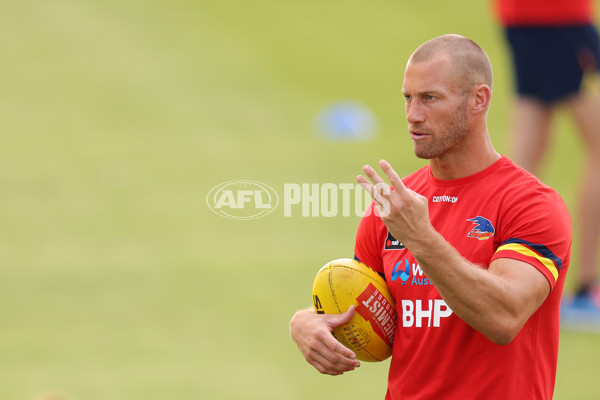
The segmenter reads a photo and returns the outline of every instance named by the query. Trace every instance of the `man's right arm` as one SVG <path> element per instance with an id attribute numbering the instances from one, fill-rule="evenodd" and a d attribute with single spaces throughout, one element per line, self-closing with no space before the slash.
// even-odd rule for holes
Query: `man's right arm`
<path id="1" fill-rule="evenodd" d="M 337 327 L 351 320 L 355 311 L 352 305 L 347 311 L 341 314 L 316 314 L 312 308 L 300 310 L 295 313 L 290 322 L 290 334 L 306 360 L 320 372 L 324 374 L 335 375 L 340 375 L 345 372 L 353 370 L 361 365 L 353 352 L 335 339 L 331 332 Z"/>

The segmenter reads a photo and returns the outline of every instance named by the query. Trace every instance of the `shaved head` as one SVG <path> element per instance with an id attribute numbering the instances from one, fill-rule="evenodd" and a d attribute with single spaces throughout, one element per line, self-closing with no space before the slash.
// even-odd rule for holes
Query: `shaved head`
<path id="1" fill-rule="evenodd" d="M 408 63 L 416 64 L 426 62 L 438 57 L 444 57 L 449 59 L 458 88 L 467 91 L 478 85 L 484 84 L 492 90 L 493 78 L 491 63 L 487 55 L 479 45 L 470 39 L 459 35 L 451 34 L 447 34 L 430 40 L 419 46 L 411 56 Z"/>

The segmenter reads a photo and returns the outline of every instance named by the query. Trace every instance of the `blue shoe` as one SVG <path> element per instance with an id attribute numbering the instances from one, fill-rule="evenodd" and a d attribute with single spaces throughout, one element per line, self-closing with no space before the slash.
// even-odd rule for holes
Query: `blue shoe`
<path id="1" fill-rule="evenodd" d="M 561 328 L 589 332 L 600 333 L 600 291 L 596 288 L 590 292 L 584 295 L 574 296 L 570 298 L 564 298 L 561 304 Z"/>

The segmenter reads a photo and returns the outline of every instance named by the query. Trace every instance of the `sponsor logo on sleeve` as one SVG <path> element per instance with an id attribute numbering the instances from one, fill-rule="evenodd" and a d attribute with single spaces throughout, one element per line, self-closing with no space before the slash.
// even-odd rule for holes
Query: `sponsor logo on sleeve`
<path id="1" fill-rule="evenodd" d="M 388 230 L 388 232 L 384 247 L 384 250 L 400 250 L 405 249 L 405 245 L 393 237 L 391 233 Z"/>

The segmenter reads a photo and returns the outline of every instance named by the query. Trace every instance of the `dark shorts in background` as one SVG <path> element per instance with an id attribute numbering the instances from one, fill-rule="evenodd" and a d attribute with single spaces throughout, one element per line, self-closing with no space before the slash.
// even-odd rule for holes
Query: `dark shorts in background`
<path id="1" fill-rule="evenodd" d="M 588 25 L 581 26 L 549 27 L 510 27 L 506 28 L 507 39 L 512 51 L 517 88 L 519 95 L 535 97 L 545 103 L 551 103 L 562 100 L 571 95 L 579 92 L 585 71 L 598 71 L 600 64 L 600 42 L 597 31 L 594 26 Z"/>

